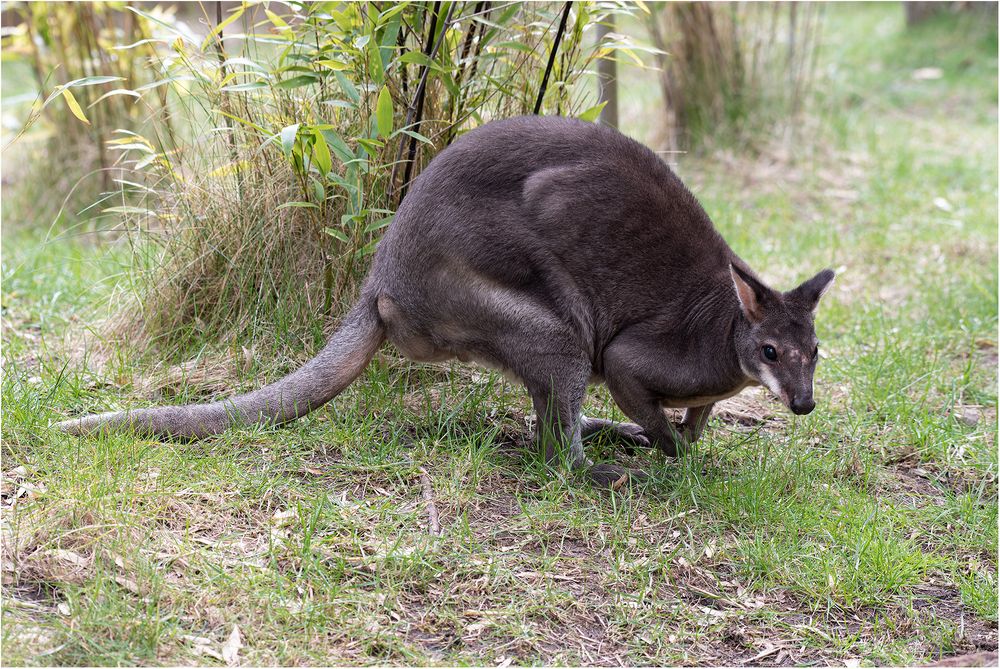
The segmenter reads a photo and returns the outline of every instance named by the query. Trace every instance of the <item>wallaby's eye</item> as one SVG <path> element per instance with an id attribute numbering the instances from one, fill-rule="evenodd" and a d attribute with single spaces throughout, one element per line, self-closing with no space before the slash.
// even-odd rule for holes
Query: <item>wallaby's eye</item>
<path id="1" fill-rule="evenodd" d="M 764 345 L 762 348 L 762 353 L 765 358 L 770 361 L 776 361 L 778 356 L 776 350 L 773 346 L 769 345 Z"/>

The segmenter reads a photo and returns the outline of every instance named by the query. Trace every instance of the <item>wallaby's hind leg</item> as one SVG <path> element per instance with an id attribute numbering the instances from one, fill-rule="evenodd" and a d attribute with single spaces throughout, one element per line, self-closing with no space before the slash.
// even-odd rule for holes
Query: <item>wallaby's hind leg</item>
<path id="1" fill-rule="evenodd" d="M 556 460 L 560 448 L 567 454 L 569 462 L 574 469 L 585 469 L 594 483 L 603 487 L 609 487 L 623 481 L 623 477 L 639 480 L 645 478 L 645 472 L 608 463 L 595 464 L 585 455 L 582 440 L 582 430 L 587 420 L 580 412 L 589 373 L 588 364 L 576 378 L 569 375 L 563 376 L 555 384 L 536 381 L 526 381 L 538 417 L 536 431 L 539 447 L 545 449 L 546 459 L 551 463 Z"/>
<path id="2" fill-rule="evenodd" d="M 543 448 L 547 463 L 554 464 L 560 453 L 564 453 L 569 464 L 575 469 L 586 467 L 591 464 L 584 453 L 581 434 L 581 418 L 580 409 L 585 395 L 590 369 L 586 361 L 567 359 L 561 364 L 551 364 L 559 359 L 550 357 L 546 361 L 547 372 L 537 369 L 523 375 L 522 378 L 531 397 L 536 414 L 536 438 L 539 448 Z"/>
<path id="3" fill-rule="evenodd" d="M 581 434 L 586 420 L 580 411 L 592 370 L 590 362 L 584 355 L 574 356 L 561 351 L 543 355 L 536 351 L 530 356 L 524 356 L 510 365 L 522 379 L 531 397 L 537 415 L 536 434 L 539 448 L 544 450 L 547 461 L 553 464 L 562 452 L 572 468 L 578 470 L 586 469 L 588 475 L 597 485 L 610 486 L 626 476 L 637 479 L 645 476 L 642 472 L 610 464 L 595 464 L 585 455 Z"/>

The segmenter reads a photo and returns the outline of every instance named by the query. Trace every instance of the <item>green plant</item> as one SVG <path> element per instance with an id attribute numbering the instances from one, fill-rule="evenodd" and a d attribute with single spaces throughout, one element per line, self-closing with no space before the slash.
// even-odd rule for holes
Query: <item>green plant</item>
<path id="1" fill-rule="evenodd" d="M 6 2 L 4 10 L 12 24 L 2 37 L 4 66 L 23 69 L 34 85 L 10 107 L 20 122 L 19 130 L 4 138 L 5 166 L 5 211 L 33 211 L 28 223 L 48 226 L 61 216 L 66 221 L 86 220 L 95 217 L 95 205 L 130 189 L 115 178 L 118 155 L 107 145 L 116 129 L 142 129 L 145 117 L 165 108 L 164 90 L 145 97 L 135 90 L 150 80 L 145 63 L 157 54 L 157 43 L 150 39 L 149 23 L 141 16 L 125 11 L 125 2 L 68 3 Z M 53 170 L 43 156 L 59 156 L 59 169 Z M 164 128 L 169 135 L 172 121 L 164 116 Z M 14 152 L 31 160 L 9 160 Z M 133 44 L 132 49 L 118 49 L 118 44 Z M 13 82 L 5 76 L 5 89 Z"/>
<path id="2" fill-rule="evenodd" d="M 140 278 L 133 305 L 116 319 L 111 332 L 144 347 L 156 342 L 159 355 L 181 355 L 197 343 L 298 339 L 320 342 L 324 322 L 349 300 L 408 183 L 429 160 L 465 130 L 495 118 L 531 112 L 537 104 L 547 113 L 576 114 L 593 121 L 600 109 L 587 70 L 593 58 L 611 51 L 628 52 L 635 47 L 625 39 L 595 45 L 590 38 L 592 27 L 610 12 L 634 12 L 628 5 L 583 3 L 320 3 L 291 3 L 283 16 L 261 5 L 241 5 L 226 16 L 219 13 L 211 34 L 198 39 L 161 14 L 130 8 L 157 28 L 157 37 L 172 45 L 158 65 L 162 76 L 148 90 L 170 89 L 171 114 L 189 120 L 186 142 L 164 142 L 156 124 L 144 135 L 127 133 L 109 143 L 124 152 L 150 189 L 144 206 L 117 209 L 141 235 Z"/>

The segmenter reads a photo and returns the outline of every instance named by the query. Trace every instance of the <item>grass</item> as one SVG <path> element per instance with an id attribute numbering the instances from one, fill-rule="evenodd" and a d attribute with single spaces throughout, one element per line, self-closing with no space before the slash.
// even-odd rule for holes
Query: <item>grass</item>
<path id="1" fill-rule="evenodd" d="M 817 374 L 818 409 L 809 417 L 793 417 L 760 392 L 724 406 L 694 453 L 676 462 L 645 453 L 634 458 L 654 479 L 635 489 L 610 494 L 540 465 L 528 441 L 530 404 L 520 389 L 472 367 L 410 365 L 384 349 L 364 376 L 328 407 L 282 430 L 235 431 L 193 444 L 164 444 L 122 435 L 77 441 L 46 427 L 64 414 L 166 401 L 143 393 L 142 375 L 123 354 L 93 374 L 64 339 L 116 304 L 127 249 L 70 236 L 50 238 L 27 226 L 5 231 L 3 262 L 3 653 L 6 664 L 218 664 L 234 626 L 241 631 L 240 661 L 250 664 L 656 664 L 819 663 L 910 664 L 997 645 L 997 72 L 995 28 L 946 15 L 908 33 L 899 6 L 828 7 L 818 101 L 797 142 L 749 156 L 722 151 L 678 158 L 678 168 L 736 251 L 782 288 L 826 265 L 843 268 L 817 319 L 824 355 Z M 420 468 L 430 478 L 444 533 L 429 535 Z M 248 388 L 280 371 L 258 359 L 250 369 L 230 377 L 232 388 Z M 604 391 L 592 392 L 588 414 L 621 417 Z M 178 383 L 169 402 L 203 398 L 199 385 Z M 597 457 L 628 459 L 600 441 L 588 448 Z M 941 79 L 914 80 L 912 71 L 940 66 Z M 639 105 L 656 87 L 646 86 L 632 97 Z"/>

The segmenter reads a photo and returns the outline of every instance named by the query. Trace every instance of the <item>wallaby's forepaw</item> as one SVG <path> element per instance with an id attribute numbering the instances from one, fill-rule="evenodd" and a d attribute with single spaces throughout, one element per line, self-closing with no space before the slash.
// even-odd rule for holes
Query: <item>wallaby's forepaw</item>
<path id="1" fill-rule="evenodd" d="M 632 423 L 622 423 L 614 426 L 612 430 L 628 455 L 635 455 L 635 449 L 640 448 L 650 448 L 652 444 L 649 438 L 640 426 Z"/>
<path id="2" fill-rule="evenodd" d="M 655 440 L 653 444 L 655 447 L 669 457 L 677 457 L 679 449 L 676 442 L 671 438 L 666 437 Z"/>
<path id="3" fill-rule="evenodd" d="M 599 432 L 607 434 L 613 438 L 615 442 L 621 444 L 628 455 L 633 456 L 636 448 L 650 448 L 653 444 L 639 425 L 632 423 L 619 423 L 604 419 L 586 418 L 583 428 L 585 436 Z"/>
<path id="4" fill-rule="evenodd" d="M 617 490 L 623 486 L 627 485 L 629 481 L 638 482 L 647 479 L 649 475 L 641 470 L 628 468 L 613 464 L 607 463 L 602 463 L 590 467 L 587 472 L 594 484 L 601 487 Z"/>

